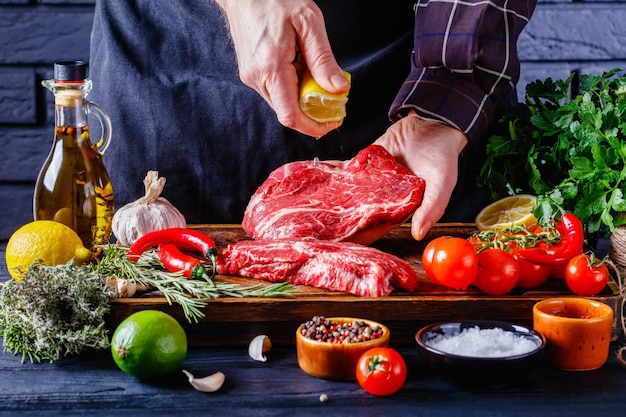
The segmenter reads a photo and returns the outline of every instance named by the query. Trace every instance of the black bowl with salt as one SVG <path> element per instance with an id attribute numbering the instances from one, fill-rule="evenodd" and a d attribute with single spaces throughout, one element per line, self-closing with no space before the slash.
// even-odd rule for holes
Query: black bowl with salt
<path id="1" fill-rule="evenodd" d="M 419 330 L 416 335 L 418 350 L 424 359 L 431 363 L 436 372 L 458 384 L 470 387 L 479 387 L 508 384 L 521 381 L 541 363 L 541 353 L 546 343 L 545 338 L 539 333 L 530 328 L 520 325 L 497 321 L 483 321 L 442 322 L 429 325 Z"/>

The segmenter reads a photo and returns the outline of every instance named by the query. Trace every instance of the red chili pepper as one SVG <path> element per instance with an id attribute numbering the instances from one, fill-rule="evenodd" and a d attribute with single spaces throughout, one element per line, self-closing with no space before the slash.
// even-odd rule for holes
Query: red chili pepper
<path id="1" fill-rule="evenodd" d="M 143 253 L 153 247 L 168 243 L 193 247 L 201 252 L 207 259 L 211 260 L 213 268 L 213 275 L 215 275 L 217 255 L 217 248 L 212 238 L 205 234 L 197 230 L 184 228 L 169 228 L 148 233 L 136 240 L 130 247 L 127 253 L 127 257 L 131 262 L 136 262 Z"/>
<path id="2" fill-rule="evenodd" d="M 557 265 L 566 262 L 574 256 L 582 253 L 584 242 L 584 231 L 582 223 L 579 218 L 572 213 L 566 213 L 562 216 L 559 229 L 561 236 L 561 241 L 554 245 L 547 245 L 540 247 L 527 248 L 518 250 L 516 255 L 521 258 L 533 263 L 545 265 Z"/>
<path id="3" fill-rule="evenodd" d="M 207 279 L 209 276 L 204 267 L 197 258 L 182 253 L 175 244 L 169 243 L 163 243 L 158 246 L 158 255 L 161 262 L 162 262 L 166 269 L 172 272 L 182 272 L 184 276 L 190 279 L 203 278 Z"/>

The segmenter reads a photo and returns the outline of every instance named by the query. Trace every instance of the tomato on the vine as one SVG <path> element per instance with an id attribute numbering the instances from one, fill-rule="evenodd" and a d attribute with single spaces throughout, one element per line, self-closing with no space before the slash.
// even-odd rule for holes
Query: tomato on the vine
<path id="1" fill-rule="evenodd" d="M 474 234 L 467 238 L 467 239 L 469 243 L 477 249 L 478 249 L 488 244 L 489 244 L 489 242 L 485 240 L 478 234 Z"/>
<path id="2" fill-rule="evenodd" d="M 606 264 L 601 260 L 592 255 L 583 253 L 574 257 L 569 261 L 565 270 L 565 278 L 567 286 L 570 290 L 578 295 L 585 296 L 591 296 L 596 295 L 601 292 L 608 283 L 609 273 Z"/>
<path id="3" fill-rule="evenodd" d="M 422 266 L 424 271 L 429 278 L 436 282 L 437 282 L 432 270 L 433 261 L 435 252 L 438 244 L 445 240 L 449 238 L 448 236 L 441 236 L 434 239 L 427 244 L 422 254 Z"/>
<path id="4" fill-rule="evenodd" d="M 478 268 L 478 256 L 473 246 L 465 239 L 456 237 L 452 237 L 440 242 L 436 247 L 432 268 L 433 274 L 440 283 L 448 287 L 455 289 L 464 290 L 475 281 Z"/>
<path id="5" fill-rule="evenodd" d="M 550 276 L 554 278 L 563 279 L 565 278 L 565 274 L 567 267 L 568 262 L 560 264 L 554 265 L 552 266 Z"/>
<path id="6" fill-rule="evenodd" d="M 403 385 L 406 379 L 407 372 L 405 360 L 398 351 L 388 347 L 380 347 L 370 349 L 361 356 L 357 364 L 356 373 L 357 380 L 360 386 L 368 393 L 379 396 L 387 396 L 396 393 Z"/>
<path id="7" fill-rule="evenodd" d="M 465 290 L 469 285 L 473 283 L 476 277 L 478 266 L 478 259 L 476 251 L 472 244 L 465 239 L 458 237 L 448 237 L 438 238 L 431 242 L 432 246 L 426 249 L 422 257 L 423 266 L 425 271 L 432 280 L 443 285 L 454 289 Z"/>
<path id="8" fill-rule="evenodd" d="M 550 276 L 552 271 L 552 266 L 546 265 L 536 264 L 517 257 L 514 252 L 513 255 L 517 261 L 520 267 L 520 274 L 517 285 L 520 288 L 528 289 L 535 288 L 545 283 Z"/>
<path id="9" fill-rule="evenodd" d="M 482 251 L 478 255 L 478 271 L 474 284 L 483 292 L 493 295 L 503 295 L 513 290 L 518 282 L 520 274 L 520 266 L 514 256 L 504 250 L 496 248 L 492 248 Z"/>

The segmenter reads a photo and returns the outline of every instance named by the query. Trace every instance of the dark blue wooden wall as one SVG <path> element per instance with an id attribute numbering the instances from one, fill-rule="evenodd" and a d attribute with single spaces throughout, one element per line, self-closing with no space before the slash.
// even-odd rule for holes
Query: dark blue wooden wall
<path id="1" fill-rule="evenodd" d="M 32 193 L 36 176 L 52 144 L 53 108 L 52 95 L 40 87 L 40 80 L 52 77 L 52 62 L 59 60 L 89 59 L 89 41 L 94 0 L 0 0 L 0 240 L 8 238 L 15 229 L 32 219 Z M 535 14 L 520 40 L 519 46 L 522 63 L 522 79 L 517 90 L 522 94 L 526 83 L 541 78 L 566 78 L 571 72 L 598 73 L 615 67 L 626 68 L 626 1 L 539 1 Z"/>

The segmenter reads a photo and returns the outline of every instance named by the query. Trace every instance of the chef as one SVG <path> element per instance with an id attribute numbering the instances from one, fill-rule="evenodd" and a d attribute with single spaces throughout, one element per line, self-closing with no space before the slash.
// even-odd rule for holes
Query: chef
<path id="1" fill-rule="evenodd" d="M 114 138 L 104 158 L 115 189 L 118 207 L 143 195 L 143 177 L 152 169 L 168 180 L 163 194 L 184 214 L 188 223 L 239 223 L 251 195 L 275 167 L 294 160 L 319 159 L 347 160 L 373 142 L 381 144 L 398 160 L 427 182 L 422 204 L 412 217 L 412 235 L 420 240 L 436 221 L 471 221 L 486 201 L 475 185 L 486 136 L 500 113 L 509 105 L 520 72 L 515 42 L 534 10 L 536 1 L 504 1 L 396 0 L 385 2 L 370 0 L 171 0 L 163 3 L 147 0 L 103 0 L 97 2 L 91 43 L 90 76 L 95 86 L 90 97 L 109 111 L 114 125 Z M 331 93 L 350 93 L 344 123 L 315 123 L 300 111 L 297 100 L 298 79 L 307 67 L 317 82 Z M 342 69 L 351 73 L 351 83 L 343 76 Z"/>

